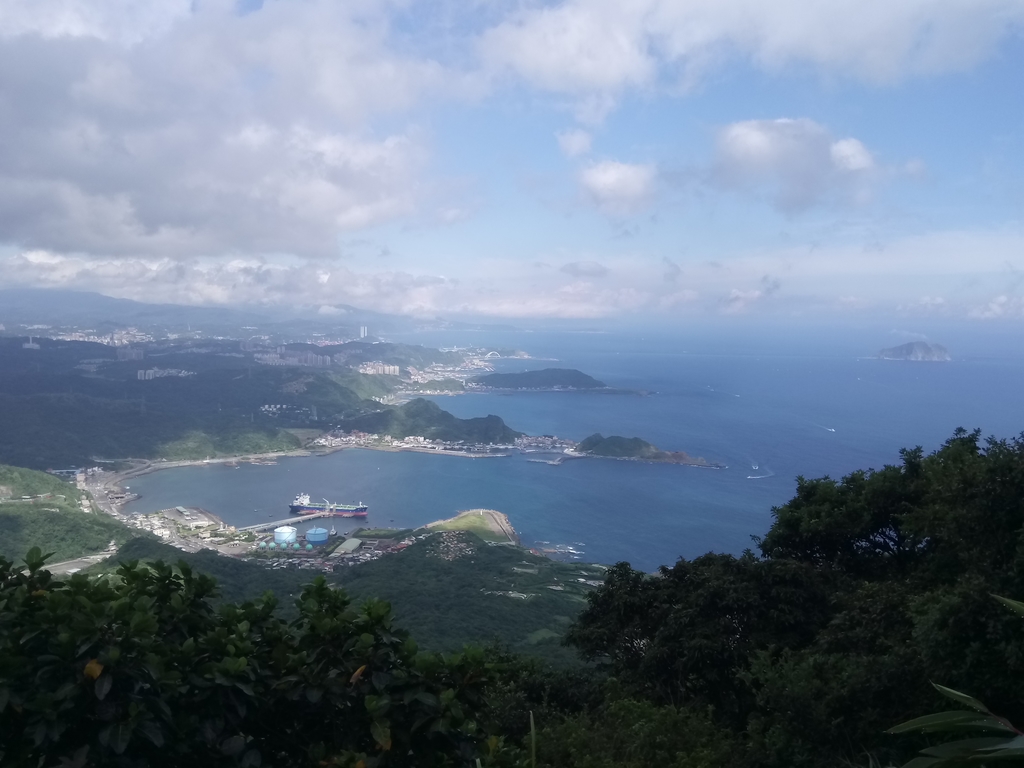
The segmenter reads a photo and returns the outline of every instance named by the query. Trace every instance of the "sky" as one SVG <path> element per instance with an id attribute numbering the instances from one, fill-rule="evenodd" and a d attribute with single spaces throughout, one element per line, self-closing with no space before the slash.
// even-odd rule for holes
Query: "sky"
<path id="1" fill-rule="evenodd" d="M 1024 0 L 515 0 L 0 0 L 0 285 L 71 288 L 145 301 L 206 305 L 308 306 L 328 318 L 350 305 L 401 314 L 509 318 L 648 318 L 678 323 L 729 316 L 787 317 L 810 323 L 828 319 L 886 317 L 1007 327 L 1024 316 Z"/>

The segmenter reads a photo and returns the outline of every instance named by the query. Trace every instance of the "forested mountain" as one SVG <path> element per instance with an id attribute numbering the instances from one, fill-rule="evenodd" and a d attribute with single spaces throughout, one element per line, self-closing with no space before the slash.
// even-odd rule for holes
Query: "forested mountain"
<path id="1" fill-rule="evenodd" d="M 24 348 L 22 338 L 0 338 L 0 435 L 0 462 L 40 469 L 88 465 L 97 459 L 152 458 L 189 459 L 281 451 L 302 447 L 294 429 L 327 429 L 365 415 L 364 423 L 396 436 L 418 435 L 471 442 L 507 442 L 517 435 L 497 417 L 459 420 L 434 405 L 410 404 L 403 409 L 384 408 L 370 398 L 390 394 L 398 380 L 389 376 L 363 376 L 351 367 L 368 359 L 381 359 L 405 366 L 453 361 L 453 354 L 412 345 L 352 342 L 335 346 L 289 345 L 298 354 L 316 350 L 316 355 L 341 361 L 329 367 L 263 365 L 240 353 L 238 341 L 205 340 L 196 347 L 190 343 L 149 346 L 141 360 L 117 360 L 117 349 L 98 343 L 39 339 L 38 348 Z"/>
<path id="2" fill-rule="evenodd" d="M 500 417 L 493 415 L 475 418 L 461 419 L 443 410 L 434 402 L 418 398 L 400 406 L 384 408 L 376 412 L 341 420 L 338 424 L 339 429 L 347 431 L 358 431 L 401 438 L 411 435 L 419 435 L 429 439 L 452 442 L 509 444 L 523 434 L 508 427 Z"/>

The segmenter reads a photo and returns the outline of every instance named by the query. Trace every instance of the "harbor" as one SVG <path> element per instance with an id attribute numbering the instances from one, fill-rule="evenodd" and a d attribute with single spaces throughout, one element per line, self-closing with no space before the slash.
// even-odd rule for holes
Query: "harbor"
<path id="1" fill-rule="evenodd" d="M 298 521 L 296 517 L 292 516 L 278 520 L 235 528 L 240 532 L 260 532 L 270 530 L 280 526 L 288 526 Z M 298 519 L 304 520 L 308 520 L 338 516 L 334 511 L 323 511 L 321 512 L 315 512 L 301 515 Z"/>

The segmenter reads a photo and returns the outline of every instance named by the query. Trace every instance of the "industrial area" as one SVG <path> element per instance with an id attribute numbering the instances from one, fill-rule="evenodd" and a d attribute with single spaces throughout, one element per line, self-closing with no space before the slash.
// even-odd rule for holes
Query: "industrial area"
<path id="1" fill-rule="evenodd" d="M 227 525 L 213 513 L 200 508 L 179 506 L 144 515 L 130 515 L 123 518 L 129 525 L 153 534 L 167 543 L 186 551 L 213 550 L 223 555 L 259 562 L 271 568 L 290 568 L 332 571 L 338 566 L 347 566 L 379 558 L 385 554 L 402 550 L 430 533 L 409 534 L 400 538 L 394 536 L 397 531 L 356 528 L 353 532 L 339 533 L 333 523 L 329 529 L 317 524 L 316 520 L 284 520 L 242 528 Z M 362 536 L 363 529 L 375 535 Z"/>

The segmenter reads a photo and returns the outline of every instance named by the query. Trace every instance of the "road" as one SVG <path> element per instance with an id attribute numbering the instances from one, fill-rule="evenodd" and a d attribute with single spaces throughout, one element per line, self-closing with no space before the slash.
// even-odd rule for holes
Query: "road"
<path id="1" fill-rule="evenodd" d="M 107 558 L 117 552 L 103 552 L 59 563 L 46 564 L 46 569 L 55 575 L 68 575 L 84 569 Z"/>

